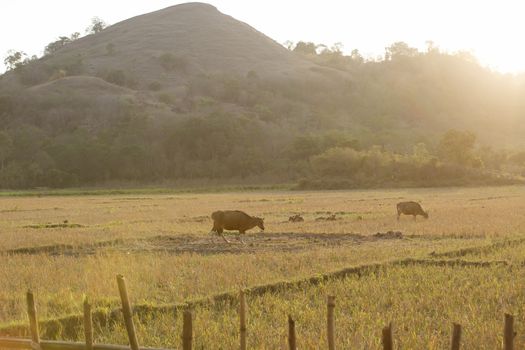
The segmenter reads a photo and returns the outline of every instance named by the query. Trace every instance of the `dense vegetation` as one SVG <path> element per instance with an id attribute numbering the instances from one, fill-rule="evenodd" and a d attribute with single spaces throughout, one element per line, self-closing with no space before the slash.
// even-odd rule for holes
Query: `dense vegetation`
<path id="1" fill-rule="evenodd" d="M 70 76 L 89 75 L 80 57 L 65 57 L 60 64 L 13 55 L 6 61 L 11 69 L 0 81 L 16 78 L 17 84 L 0 88 L 0 188 L 61 187 L 101 184 L 118 181 L 149 183 L 181 179 L 248 179 L 252 181 L 277 182 L 298 181 L 303 188 L 415 185 L 439 185 L 493 182 L 503 173 L 524 174 L 525 154 L 518 141 L 524 126 L 519 121 L 525 111 L 525 79 L 492 72 L 482 67 L 469 55 L 444 53 L 430 44 L 426 53 L 397 42 L 387 49 L 384 57 L 366 62 L 356 49 L 346 57 L 337 46 L 328 50 L 308 42 L 290 46 L 295 54 L 317 63 L 318 74 L 302 78 L 276 79 L 262 78 L 253 70 L 244 76 L 231 74 L 195 75 L 187 77 L 182 96 L 155 80 L 143 88 L 131 72 L 120 70 L 99 71 L 96 75 L 123 91 L 110 95 L 90 96 L 66 87 L 57 94 L 50 94 L 39 84 L 47 82 L 52 85 Z M 179 71 L 185 75 L 186 59 L 167 53 L 160 56 L 159 65 L 167 71 Z M 73 36 L 49 46 L 46 52 L 50 55 L 77 38 Z M 149 108 L 154 104 L 161 106 L 162 112 Z M 115 49 L 107 46 L 108 56 Z"/>

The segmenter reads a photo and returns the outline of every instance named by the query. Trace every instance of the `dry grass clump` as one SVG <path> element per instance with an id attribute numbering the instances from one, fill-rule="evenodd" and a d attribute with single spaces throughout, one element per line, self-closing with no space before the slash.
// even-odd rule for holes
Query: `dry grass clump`
<path id="1" fill-rule="evenodd" d="M 503 313 L 508 312 L 514 314 L 517 333 L 516 348 L 520 348 L 525 342 L 525 317 L 522 306 L 525 301 L 525 293 L 520 283 L 525 277 L 525 272 L 504 267 L 423 267 L 412 266 L 390 268 L 362 278 L 354 277 L 331 281 L 320 286 L 282 291 L 278 293 L 248 298 L 248 347 L 255 349 L 279 349 L 285 340 L 287 315 L 292 314 L 295 320 L 299 347 L 306 349 L 326 348 L 326 295 L 336 295 L 336 334 L 338 347 L 346 349 L 355 348 L 380 348 L 381 330 L 388 322 L 393 321 L 396 347 L 410 349 L 443 349 L 449 347 L 452 322 L 457 322 L 463 325 L 462 347 L 472 349 L 498 349 L 502 344 Z M 195 349 L 232 349 L 238 347 L 238 324 L 237 305 L 222 304 L 213 307 L 197 308 L 194 313 Z M 179 348 L 182 323 L 181 315 L 153 313 L 137 322 L 141 344 Z M 117 325 L 117 329 L 105 330 L 98 334 L 99 341 L 126 344 L 124 326 Z"/>
<path id="2" fill-rule="evenodd" d="M 41 318 L 52 318 L 82 312 L 81 301 L 83 295 L 87 294 L 97 307 L 113 307 L 118 305 L 118 295 L 114 277 L 118 273 L 125 275 L 131 285 L 135 302 L 156 304 L 181 302 L 189 298 L 196 298 L 253 285 L 304 277 L 319 273 L 323 273 L 349 266 L 416 256 L 424 257 L 439 246 L 443 249 L 456 249 L 465 244 L 462 240 L 442 240 L 434 242 L 415 240 L 391 241 L 379 241 L 351 247 L 331 248 L 315 248 L 307 251 L 274 253 L 202 255 L 195 254 L 141 253 L 130 254 L 118 252 L 81 256 L 18 255 L 0 257 L 3 262 L 0 272 L 0 323 L 26 320 L 25 291 L 30 287 L 35 293 Z"/>
<path id="3" fill-rule="evenodd" d="M 493 260 L 505 261 L 513 265 L 519 266 L 523 266 L 525 263 L 525 242 L 518 241 L 518 243 L 514 244 L 510 244 L 505 246 L 498 249 L 491 249 L 479 251 L 472 252 L 462 257 L 463 260 L 474 261 L 495 261 Z"/>

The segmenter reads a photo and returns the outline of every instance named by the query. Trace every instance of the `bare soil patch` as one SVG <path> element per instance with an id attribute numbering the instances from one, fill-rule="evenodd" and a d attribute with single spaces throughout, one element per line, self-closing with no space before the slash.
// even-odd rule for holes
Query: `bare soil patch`
<path id="1" fill-rule="evenodd" d="M 203 236 L 180 235 L 174 236 L 159 236 L 136 242 L 130 242 L 117 249 L 127 249 L 131 251 L 161 251 L 177 253 L 215 254 L 226 253 L 247 253 L 287 251 L 294 251 L 310 249 L 317 247 L 338 246 L 357 244 L 376 239 L 374 238 L 351 233 L 337 234 L 303 233 L 258 233 L 242 235 L 228 234 L 226 236 L 230 243 L 225 242 L 220 236 L 213 235 Z"/>
<path id="2" fill-rule="evenodd" d="M 88 255 L 103 252 L 119 251 L 129 253 L 152 252 L 164 252 L 176 254 L 191 253 L 206 255 L 212 254 L 237 253 L 286 252 L 305 250 L 323 247 L 336 247 L 362 244 L 395 238 L 400 240 L 404 237 L 399 231 L 394 235 L 386 234 L 364 235 L 353 233 L 295 233 L 291 232 L 279 233 L 262 233 L 239 235 L 232 233 L 225 233 L 230 244 L 217 235 L 164 235 L 135 239 L 103 241 L 92 244 L 69 245 L 65 244 L 19 248 L 5 251 L 2 253 L 11 255 L 20 254 L 28 254 L 32 255 L 39 254 L 62 255 Z"/>

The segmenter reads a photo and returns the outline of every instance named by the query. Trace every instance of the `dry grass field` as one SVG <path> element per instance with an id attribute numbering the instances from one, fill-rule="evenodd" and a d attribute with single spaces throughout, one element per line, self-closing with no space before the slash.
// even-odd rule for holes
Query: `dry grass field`
<path id="1" fill-rule="evenodd" d="M 367 235 L 388 230 L 400 230 L 406 235 L 501 237 L 525 232 L 525 189 L 521 187 L 498 187 L 494 188 L 474 188 L 344 191 L 316 192 L 246 192 L 242 193 L 115 196 L 24 197 L 20 198 L 0 197 L 0 249 L 4 250 L 23 247 L 56 244 L 82 244 L 104 240 L 151 237 L 161 235 L 175 235 L 206 236 L 212 225 L 210 213 L 218 209 L 239 209 L 253 215 L 265 217 L 266 233 L 357 233 Z M 430 220 L 426 221 L 419 217 L 417 223 L 407 217 L 396 223 L 395 204 L 403 200 L 417 200 L 430 212 Z M 305 222 L 297 224 L 287 222 L 288 217 L 298 212 L 304 216 Z M 77 224 L 82 227 L 45 228 L 45 224 L 59 224 L 66 220 L 70 226 Z M 329 222 L 314 219 L 328 216 L 328 212 L 335 214 L 338 220 Z"/>
<path id="2" fill-rule="evenodd" d="M 295 319 L 299 349 L 326 349 L 326 295 L 336 296 L 336 338 L 339 349 L 381 349 L 381 329 L 392 320 L 394 327 L 396 349 L 447 349 L 450 345 L 452 322 L 457 322 L 463 325 L 462 349 L 501 349 L 504 312 L 513 313 L 516 318 L 516 348 L 522 349 L 525 344 L 525 315 L 523 311 L 525 296 L 521 282 L 525 278 L 523 270 L 511 271 L 507 267 L 497 266 L 489 268 L 463 267 L 395 267 L 362 278 L 351 277 L 308 288 L 293 288 L 277 293 L 248 298 L 248 348 L 259 349 L 279 349 L 286 345 L 287 315 L 292 315 Z M 238 324 L 237 305 L 222 304 L 217 307 L 200 307 L 194 310 L 195 348 L 200 349 L 234 349 L 238 347 Z M 170 313 L 156 313 L 137 323 L 142 342 L 149 345 L 179 348 L 182 329 L 182 315 Z M 125 344 L 127 340 L 125 328 L 120 324 L 114 329 L 103 331 L 99 336 L 99 342 L 114 342 Z"/>
<path id="3" fill-rule="evenodd" d="M 29 287 L 35 291 L 40 317 L 46 319 L 81 313 L 81 298 L 87 294 L 97 308 L 114 309 L 118 304 L 115 275 L 122 272 L 127 279 L 134 304 L 170 304 L 255 285 L 302 278 L 351 266 L 408 258 L 431 259 L 441 253 L 525 237 L 525 187 L 506 187 L 305 192 L 270 191 L 204 194 L 198 193 L 178 194 L 15 197 L 0 197 L 0 320 L 4 327 L 26 321 L 24 293 Z M 503 266 L 486 268 L 416 267 L 395 267 L 361 279 L 350 277 L 322 285 L 250 297 L 250 329 L 260 329 L 250 340 L 252 348 L 274 348 L 284 331 L 285 313 L 296 313 L 304 348 L 318 348 L 324 322 L 315 321 L 321 314 L 326 293 L 334 293 L 341 303 L 338 308 L 338 324 L 345 346 L 377 347 L 381 327 L 391 318 L 396 324 L 404 348 L 442 348 L 450 322 L 476 320 L 468 332 L 486 331 L 486 337 L 497 340 L 503 311 L 515 312 L 518 324 L 525 321 L 518 306 L 524 296 L 516 284 L 521 270 L 515 271 Z M 210 339 L 220 339 L 221 348 L 230 349 L 235 341 L 235 304 L 196 309 L 196 328 L 202 332 L 195 340 L 203 348 L 210 348 Z M 212 225 L 209 213 L 219 209 L 239 209 L 265 218 L 266 232 L 255 229 L 247 233 L 242 244 L 230 235 L 231 244 L 208 234 Z M 149 323 L 141 317 L 140 336 L 144 345 L 177 347 L 175 338 L 161 336 L 181 326 L 172 314 L 156 314 Z M 499 248 L 464 254 L 463 260 L 504 260 L 519 267 L 525 259 L 525 244 L 518 243 Z M 404 217 L 396 221 L 395 203 L 404 200 L 417 200 L 429 211 L 430 219 Z M 125 343 L 123 329 L 100 329 L 97 340 Z M 301 214 L 306 221 L 292 224 L 286 220 L 293 214 Z M 400 230 L 402 238 L 383 237 L 375 234 Z M 467 332 L 466 341 L 474 347 L 480 340 Z M 450 303 L 450 308 L 440 314 L 438 301 Z M 315 220 L 334 214 L 336 221 Z M 412 328 L 422 323 L 425 335 Z"/>

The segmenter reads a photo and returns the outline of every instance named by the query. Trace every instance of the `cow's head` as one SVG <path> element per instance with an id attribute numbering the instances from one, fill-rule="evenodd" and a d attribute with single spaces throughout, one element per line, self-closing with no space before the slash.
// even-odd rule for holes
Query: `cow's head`
<path id="1" fill-rule="evenodd" d="M 424 210 L 423 215 L 423 217 L 426 219 L 428 219 L 429 215 L 427 211 L 426 213 Z"/>
<path id="2" fill-rule="evenodd" d="M 262 230 L 264 231 L 265 229 L 263 220 L 265 219 L 263 218 L 255 217 L 256 222 L 256 226 L 257 226 Z"/>

